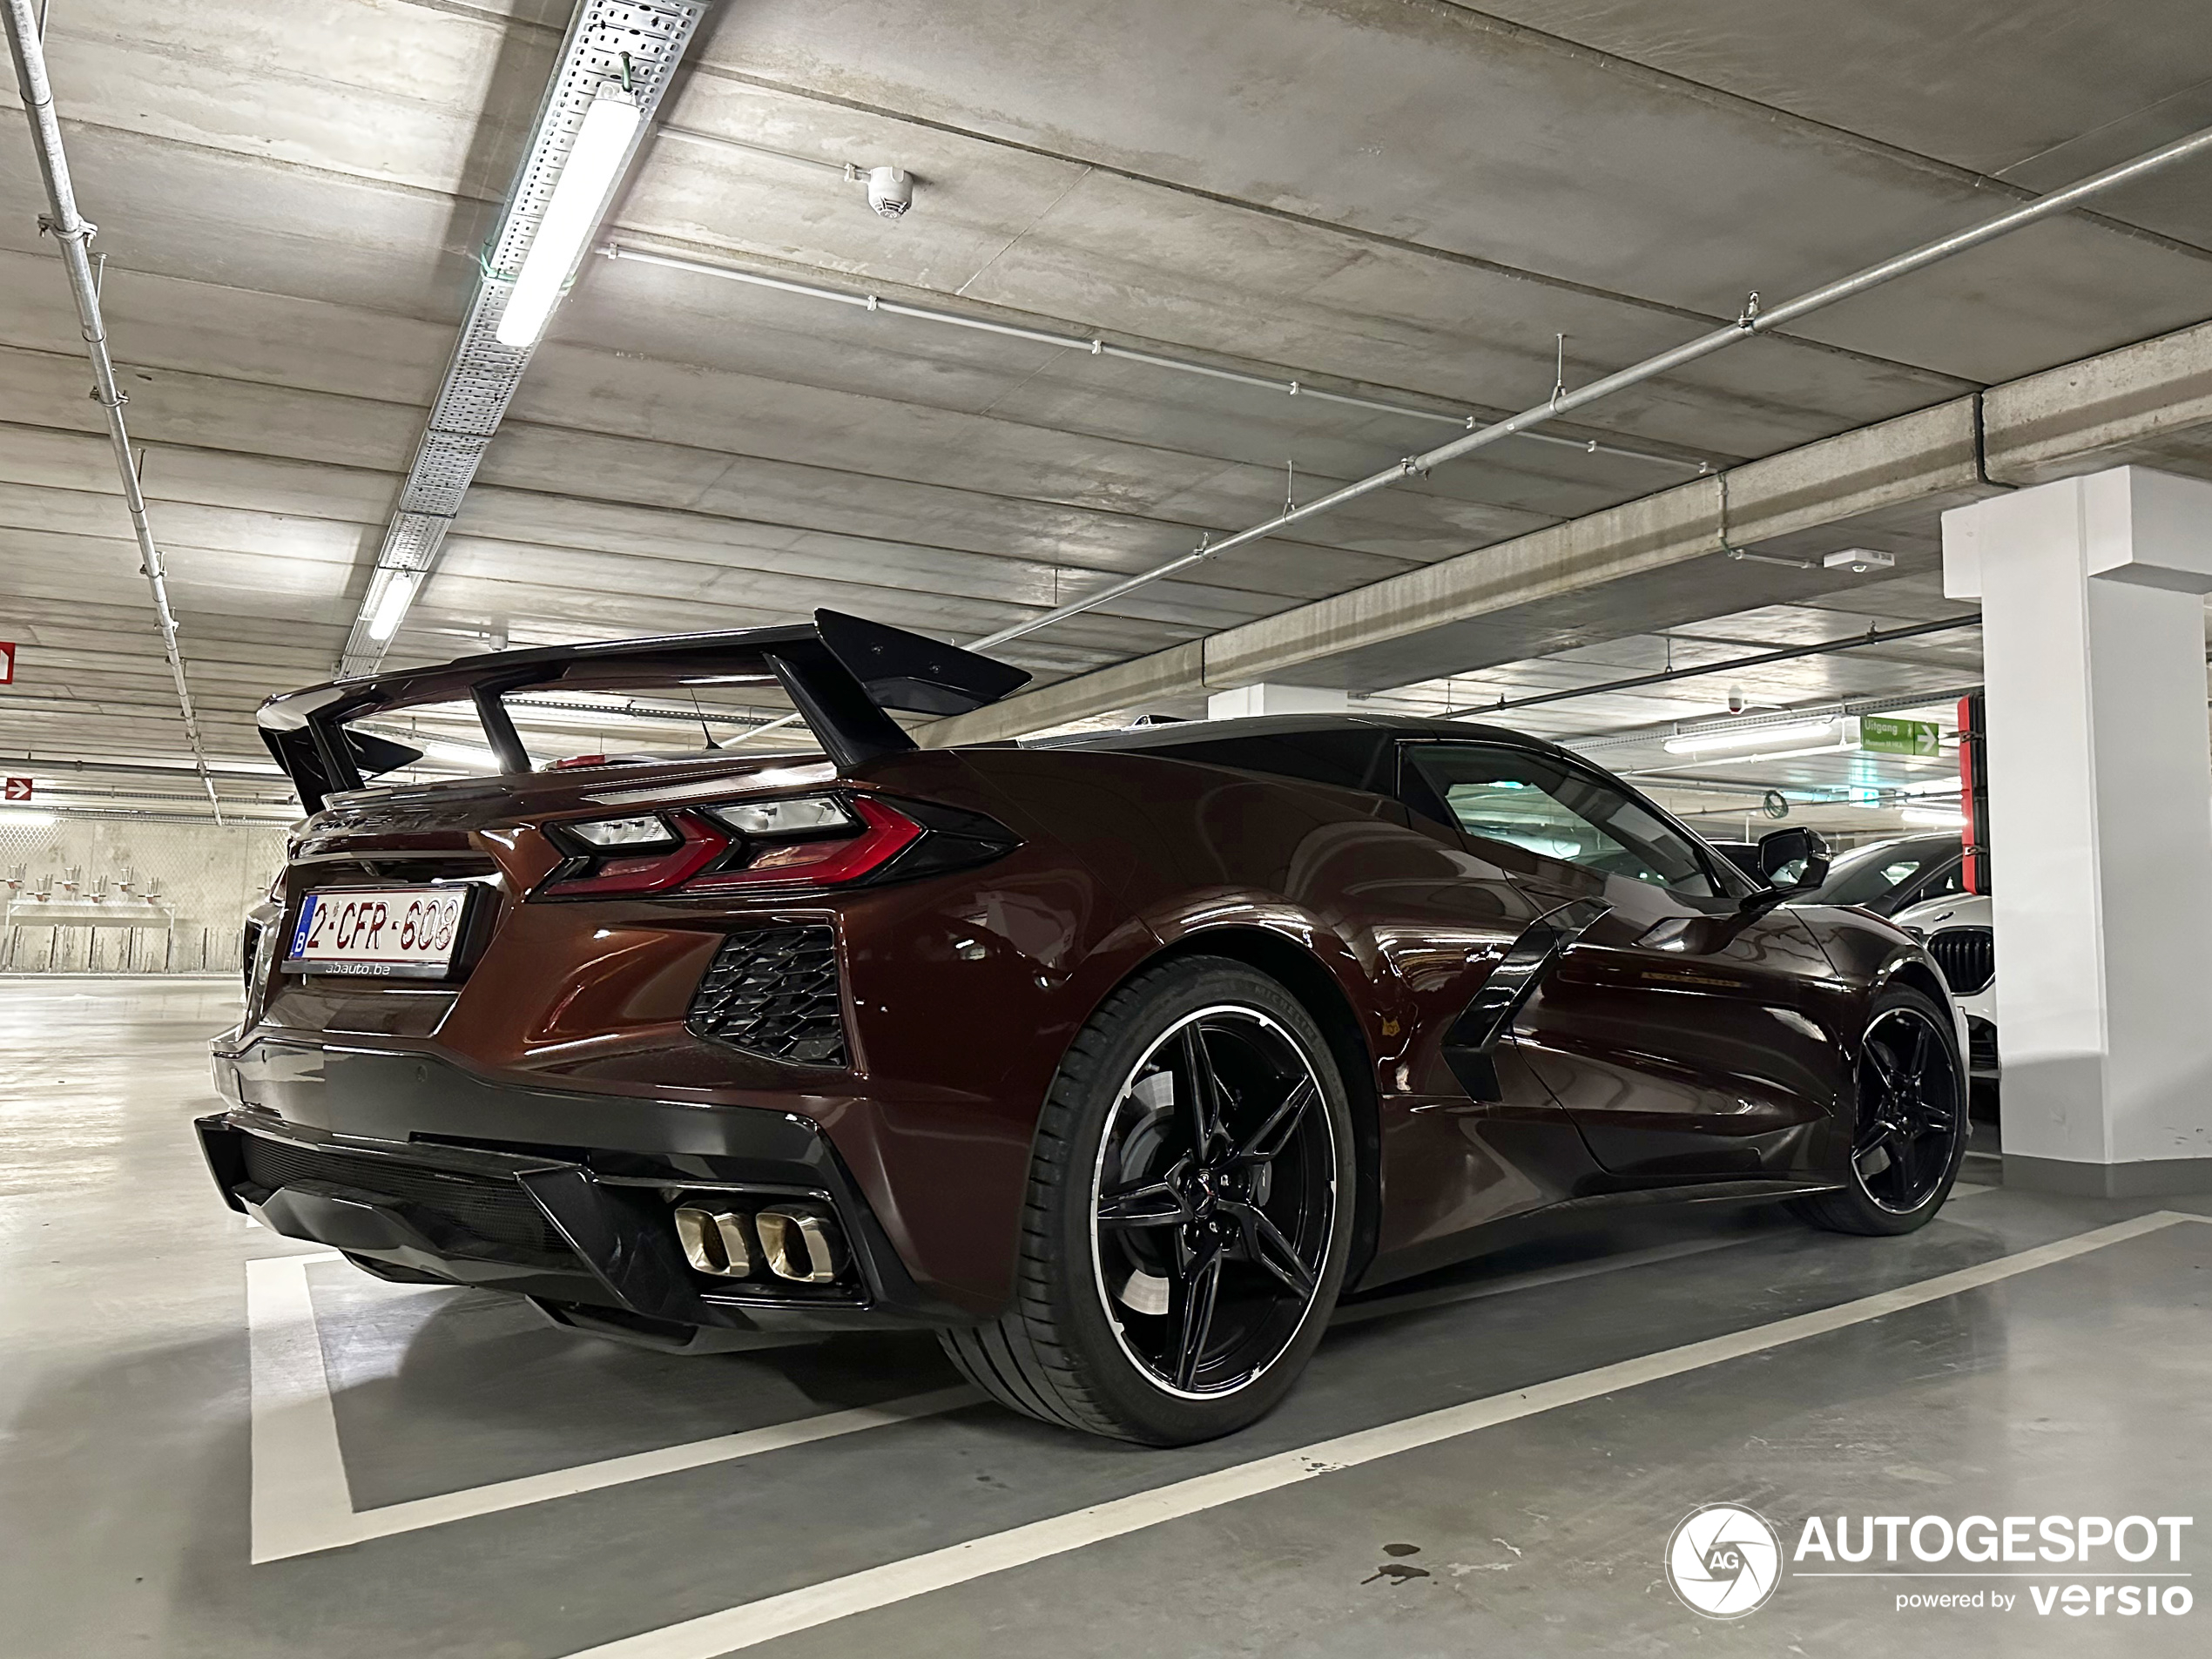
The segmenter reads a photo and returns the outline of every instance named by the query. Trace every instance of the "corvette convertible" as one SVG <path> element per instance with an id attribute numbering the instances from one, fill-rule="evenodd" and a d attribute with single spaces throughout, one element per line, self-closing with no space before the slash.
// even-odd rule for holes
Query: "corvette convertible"
<path id="1" fill-rule="evenodd" d="M 931 1328 L 964 1374 L 1007 1406 L 1065 1426 L 1156 1445 L 1197 1441 L 1253 1421 L 1292 1387 L 1340 1298 L 1459 1261 L 1560 1222 L 1653 1200 L 1781 1199 L 1813 1225 L 1862 1235 L 1907 1232 L 1944 1204 L 1966 1145 L 1960 1026 L 1939 971 L 1912 938 L 1871 914 L 1791 903 L 1820 884 L 1826 851 L 1802 828 L 1769 836 L 1759 862 L 1792 884 L 1755 880 L 1624 784 L 1561 747 L 1481 725 L 1349 714 L 1156 725 L 1019 744 L 924 748 L 888 711 L 954 715 L 1007 695 L 1022 671 L 904 631 L 823 610 L 805 625 L 496 653 L 273 697 L 259 725 L 310 813 L 246 933 L 245 1017 L 212 1048 L 225 1109 L 197 1128 L 226 1201 L 385 1278 L 504 1291 L 578 1331 L 693 1352 L 810 1332 Z M 745 695 L 781 687 L 819 753 L 533 754 L 514 717 L 529 708 Z M 431 706 L 469 713 L 496 776 L 374 784 L 421 760 L 407 721 Z"/>

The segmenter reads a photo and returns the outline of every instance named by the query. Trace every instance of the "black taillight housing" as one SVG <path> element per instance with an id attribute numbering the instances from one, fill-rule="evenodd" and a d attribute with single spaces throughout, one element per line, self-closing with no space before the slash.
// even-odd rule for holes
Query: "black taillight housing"
<path id="1" fill-rule="evenodd" d="M 791 797 L 761 798 L 547 824 L 544 833 L 566 859 L 531 896 L 542 899 L 625 898 L 840 888 L 969 867 L 1001 856 L 1019 845 L 1018 838 L 995 819 L 963 810 L 859 792 L 839 792 Z"/>

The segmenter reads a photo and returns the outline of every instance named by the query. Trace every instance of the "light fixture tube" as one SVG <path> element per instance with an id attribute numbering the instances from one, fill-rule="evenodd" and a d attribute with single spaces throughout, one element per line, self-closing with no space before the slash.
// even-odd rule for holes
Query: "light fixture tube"
<path id="1" fill-rule="evenodd" d="M 367 626 L 369 637 L 379 643 L 388 641 L 395 632 L 409 605 L 420 579 L 415 571 L 393 570 L 388 572 Z"/>
<path id="2" fill-rule="evenodd" d="M 418 749 L 424 759 L 475 770 L 492 772 L 499 771 L 499 762 L 489 751 L 459 744 L 426 738 L 408 739 L 410 745 Z"/>
<path id="3" fill-rule="evenodd" d="M 1710 754 L 1697 758 L 1688 765 L 1675 766 L 1664 769 L 1669 771 L 1689 770 L 1690 766 L 1714 766 L 1762 763 L 1804 756 L 1839 754 L 1852 747 L 1847 740 L 1838 738 L 1820 742 L 1772 750 L 1763 750 Z"/>
<path id="4" fill-rule="evenodd" d="M 598 223 L 642 120 L 642 111 L 632 95 L 610 83 L 602 85 L 584 115 L 509 295 L 495 334 L 500 344 L 520 351 L 537 341 L 587 240 Z"/>
<path id="5" fill-rule="evenodd" d="M 1665 740 L 1663 747 L 1670 753 L 1701 754 L 1722 750 L 1753 747 L 1771 742 L 1828 736 L 1835 730 L 1836 721 L 1832 718 L 1765 725 L 1688 732 Z"/>
<path id="6" fill-rule="evenodd" d="M 1905 823 L 1935 827 L 1963 829 L 1968 822 L 1964 813 L 1958 811 L 1931 807 L 1906 806 L 1902 810 L 1901 816 Z"/>

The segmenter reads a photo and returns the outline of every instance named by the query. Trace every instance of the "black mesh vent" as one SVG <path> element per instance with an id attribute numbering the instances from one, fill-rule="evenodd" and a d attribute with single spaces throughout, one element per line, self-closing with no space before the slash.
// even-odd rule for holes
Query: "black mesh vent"
<path id="1" fill-rule="evenodd" d="M 848 1063 L 833 928 L 825 924 L 765 928 L 733 934 L 722 945 L 693 998 L 685 1022 L 691 1032 L 752 1053 L 799 1064 L 842 1067 Z"/>
<path id="2" fill-rule="evenodd" d="M 393 1163 L 387 1158 L 275 1141 L 249 1134 L 242 1138 L 246 1177 L 255 1185 L 273 1189 L 303 1181 L 323 1183 L 360 1193 L 366 1198 L 435 1212 L 463 1233 L 494 1243 L 519 1246 L 541 1253 L 565 1253 L 570 1247 L 527 1193 L 514 1181 L 451 1173 L 423 1167 Z"/>
<path id="3" fill-rule="evenodd" d="M 1955 995 L 1971 995 L 1986 988 L 1993 978 L 1993 936 L 1990 927 L 1969 927 L 1943 929 L 1930 936 L 1925 946 Z"/>

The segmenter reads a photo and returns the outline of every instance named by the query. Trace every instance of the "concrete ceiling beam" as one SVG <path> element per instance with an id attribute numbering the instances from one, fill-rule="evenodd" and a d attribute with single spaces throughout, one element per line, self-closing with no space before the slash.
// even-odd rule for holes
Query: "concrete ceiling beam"
<path id="1" fill-rule="evenodd" d="M 932 725 L 923 740 L 931 746 L 1003 738 L 1103 714 L 1150 698 L 1185 698 L 1268 679 L 1376 687 L 1486 665 L 1475 639 L 1503 617 L 1604 591 L 1612 615 L 1633 614 L 1620 584 L 1642 583 L 1662 588 L 1689 563 L 1705 562 L 1712 577 L 1726 568 L 1727 548 L 1841 527 L 1897 508 L 1925 513 L 2039 477 L 2081 470 L 2212 419 L 2212 324 L 2201 326 L 1824 441 L 1209 637 L 1143 660 L 1020 695 L 992 707 Z M 1742 567 L 1741 591 L 1777 577 Z M 1647 611 L 1632 631 L 1646 630 L 1656 619 Z"/>

